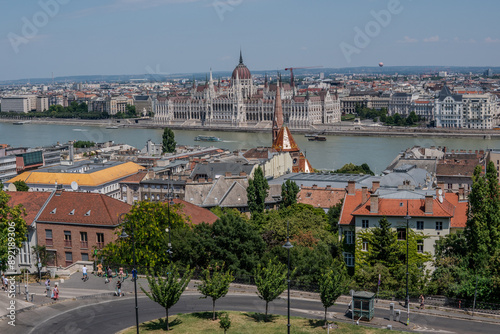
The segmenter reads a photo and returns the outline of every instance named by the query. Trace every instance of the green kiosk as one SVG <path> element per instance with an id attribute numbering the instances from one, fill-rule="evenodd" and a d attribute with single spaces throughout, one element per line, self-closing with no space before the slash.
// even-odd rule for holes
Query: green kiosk
<path id="1" fill-rule="evenodd" d="M 366 320 L 370 321 L 373 317 L 374 313 L 374 303 L 375 293 L 364 291 L 358 291 L 353 293 L 352 297 L 353 299 L 353 316 L 355 319 Z"/>

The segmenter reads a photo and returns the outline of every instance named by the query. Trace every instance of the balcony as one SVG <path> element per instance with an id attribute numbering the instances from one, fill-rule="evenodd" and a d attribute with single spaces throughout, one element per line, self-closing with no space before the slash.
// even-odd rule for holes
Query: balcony
<path id="1" fill-rule="evenodd" d="M 49 246 L 52 247 L 53 245 L 53 239 L 45 239 L 45 244 L 48 248 Z"/>
<path id="2" fill-rule="evenodd" d="M 84 249 L 88 249 L 88 241 L 81 241 L 81 248 Z"/>
<path id="3" fill-rule="evenodd" d="M 72 247 L 72 245 L 71 240 L 64 240 L 64 247 Z"/>
<path id="4" fill-rule="evenodd" d="M 102 242 L 97 242 L 97 248 L 101 249 L 104 248 L 104 243 Z"/>

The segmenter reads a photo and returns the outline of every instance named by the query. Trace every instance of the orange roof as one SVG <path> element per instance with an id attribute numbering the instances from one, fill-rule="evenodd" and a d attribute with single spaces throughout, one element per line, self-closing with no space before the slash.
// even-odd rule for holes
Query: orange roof
<path id="1" fill-rule="evenodd" d="M 213 224 L 219 218 L 213 213 L 209 210 L 180 199 L 174 199 L 173 202 L 181 205 L 180 211 L 184 216 L 188 217 L 191 223 L 196 225 L 204 222 L 209 224 Z"/>
<path id="2" fill-rule="evenodd" d="M 80 186 L 97 186 L 103 184 L 131 175 L 135 174 L 143 169 L 143 167 L 133 162 L 128 162 L 117 165 L 90 173 L 61 173 L 39 172 L 27 171 L 11 179 L 6 183 L 12 183 L 19 180 L 25 181 L 28 185 L 39 184 L 47 185 L 60 184 L 69 186 L 73 181 L 77 182 Z"/>
<path id="3" fill-rule="evenodd" d="M 58 191 L 51 199 L 37 220 L 39 222 L 54 222 L 70 224 L 85 224 L 98 225 L 115 226 L 120 223 L 119 218 L 120 214 L 129 212 L 132 206 L 118 200 L 102 194 L 93 193 L 75 192 Z"/>
<path id="4" fill-rule="evenodd" d="M 303 187 L 298 194 L 298 202 L 311 205 L 315 207 L 326 208 L 336 205 L 343 199 L 346 191 L 345 188 L 323 188 Z"/>
<path id="5" fill-rule="evenodd" d="M 282 126 L 278 133 L 278 134 L 274 143 L 273 144 L 272 148 L 276 149 L 277 151 L 294 152 L 299 151 L 299 149 L 290 131 L 287 126 Z"/>
<path id="6" fill-rule="evenodd" d="M 459 195 L 456 193 L 445 193 L 445 199 L 453 205 L 455 206 L 455 213 L 451 220 L 450 227 L 453 228 L 465 228 L 467 220 L 468 200 L 459 200 Z"/>
<path id="7" fill-rule="evenodd" d="M 354 224 L 354 216 L 393 216 L 402 217 L 406 216 L 408 207 L 408 214 L 412 217 L 440 217 L 451 218 L 451 227 L 465 227 L 467 204 L 466 202 L 458 202 L 458 195 L 450 193 L 446 194 L 442 204 L 437 198 L 433 198 L 433 214 L 425 214 L 425 199 L 393 199 L 379 198 L 379 205 L 377 213 L 370 213 L 370 193 L 368 193 L 367 200 L 362 204 L 362 191 L 357 189 L 354 195 L 345 195 L 339 224 L 344 225 Z"/>
<path id="8" fill-rule="evenodd" d="M 27 225 L 31 226 L 36 217 L 47 200 L 51 194 L 51 192 L 6 192 L 10 197 L 8 205 L 12 207 L 21 204 L 25 210 L 26 215 L 24 218 Z"/>

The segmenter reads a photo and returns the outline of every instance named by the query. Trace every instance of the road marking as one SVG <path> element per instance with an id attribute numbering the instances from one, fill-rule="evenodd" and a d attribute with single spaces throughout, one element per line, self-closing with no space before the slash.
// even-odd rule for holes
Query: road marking
<path id="1" fill-rule="evenodd" d="M 97 303 L 90 304 L 86 305 L 82 305 L 59 313 L 52 316 L 40 323 L 31 329 L 31 331 L 27 334 L 32 334 L 35 329 L 49 321 L 63 314 L 77 310 L 82 308 L 95 306 L 97 305 L 104 304 L 117 301 L 121 301 L 125 300 L 134 299 L 134 297 L 125 297 L 127 298 L 120 299 L 118 300 L 114 299 Z M 144 298 L 147 296 L 141 296 L 137 298 Z"/>
<path id="2" fill-rule="evenodd" d="M 413 331 L 422 332 L 427 332 L 444 333 L 456 333 L 454 332 L 443 330 L 437 330 L 433 328 L 430 328 L 417 326 L 413 328 Z"/>

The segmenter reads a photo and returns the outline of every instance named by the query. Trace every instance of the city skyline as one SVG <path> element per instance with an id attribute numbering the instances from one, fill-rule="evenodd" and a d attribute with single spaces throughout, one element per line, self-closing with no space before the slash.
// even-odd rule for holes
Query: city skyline
<path id="1" fill-rule="evenodd" d="M 238 0 L 115 0 L 78 2 L 67 0 L 42 0 L 8 4 L 9 15 L 3 17 L 0 25 L 5 33 L 0 43 L 4 51 L 0 56 L 5 66 L 0 81 L 30 78 L 41 78 L 82 75 L 165 74 L 216 71 L 229 71 L 236 65 L 238 53 L 241 47 L 246 65 L 253 70 L 282 70 L 286 67 L 322 65 L 326 68 L 374 66 L 381 62 L 388 66 L 500 66 L 495 57 L 500 50 L 499 24 L 495 19 L 495 9 L 500 9 L 500 4 L 493 1 L 483 1 L 480 6 L 470 1 L 442 1 L 436 4 L 428 0 L 416 2 L 406 0 L 363 0 L 347 2 L 330 1 Z"/>

